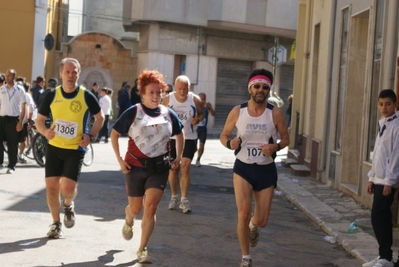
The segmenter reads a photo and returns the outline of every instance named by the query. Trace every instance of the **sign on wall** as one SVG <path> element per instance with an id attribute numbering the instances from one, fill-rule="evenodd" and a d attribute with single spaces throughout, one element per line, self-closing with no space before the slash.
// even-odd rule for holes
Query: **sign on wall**
<path id="1" fill-rule="evenodd" d="M 276 65 L 278 66 L 287 61 L 287 50 L 283 45 L 279 45 L 277 46 L 276 61 Z M 268 56 L 267 61 L 271 64 L 273 65 L 274 55 L 274 46 L 268 49 Z"/>

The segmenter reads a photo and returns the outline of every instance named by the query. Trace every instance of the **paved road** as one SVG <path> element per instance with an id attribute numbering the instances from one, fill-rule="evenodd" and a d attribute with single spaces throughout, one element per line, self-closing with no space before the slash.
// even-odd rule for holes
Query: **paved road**
<path id="1" fill-rule="evenodd" d="M 111 144 L 94 144 L 95 158 L 92 166 L 83 168 L 76 205 L 77 219 L 75 227 L 71 229 L 64 229 L 64 236 L 59 240 L 49 240 L 45 237 L 51 218 L 45 201 L 44 170 L 38 167 L 32 162 L 18 167 L 14 175 L 6 175 L 4 170 L 0 171 L 0 262 L 2 266 L 140 266 L 136 261 L 135 253 L 139 244 L 140 228 L 140 219 L 136 220 L 133 240 L 129 242 L 122 239 L 121 235 L 126 201 L 123 177 L 114 158 Z M 170 211 L 166 209 L 171 192 L 167 189 L 158 209 L 157 218 L 158 222 L 148 247 L 153 262 L 152 266 L 180 266 L 184 267 L 221 266 L 239 266 L 240 252 L 236 235 L 236 211 L 232 183 L 232 165 L 234 158 L 232 152 L 221 146 L 217 139 L 207 141 L 205 153 L 202 160 L 203 166 L 199 168 L 192 165 L 192 184 L 189 197 L 193 211 L 189 216 L 178 211 Z M 340 245 L 327 243 L 322 239 L 326 234 L 283 195 L 275 195 L 274 201 L 268 226 L 261 230 L 261 239 L 256 248 L 251 250 L 254 266 L 287 267 L 293 266 L 298 267 L 343 267 L 360 266 L 360 263 L 344 251 Z"/>

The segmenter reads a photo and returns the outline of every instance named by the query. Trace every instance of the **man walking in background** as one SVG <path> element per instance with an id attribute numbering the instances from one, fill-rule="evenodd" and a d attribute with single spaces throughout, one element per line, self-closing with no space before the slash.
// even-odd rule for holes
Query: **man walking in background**
<path id="1" fill-rule="evenodd" d="M 204 93 L 198 93 L 203 105 L 204 117 L 204 118 L 198 125 L 197 131 L 199 143 L 199 148 L 197 154 L 196 166 L 199 167 L 201 166 L 200 160 L 203 154 L 204 150 L 205 143 L 207 138 L 207 131 L 208 117 L 210 113 L 214 118 L 216 115 L 216 113 L 211 104 L 212 103 L 206 102 L 206 94 Z"/>
<path id="2" fill-rule="evenodd" d="M 19 134 L 22 130 L 26 107 L 26 100 L 25 89 L 19 84 L 15 83 L 16 73 L 14 69 L 8 69 L 5 75 L 6 84 L 0 87 L 0 140 L 7 141 L 8 151 L 8 157 L 9 161 L 7 173 L 12 175 L 15 171 L 15 166 L 17 162 Z M 0 147 L 0 161 L 3 162 L 4 156 L 4 149 L 2 145 Z"/>
<path id="3" fill-rule="evenodd" d="M 109 120 L 111 112 L 112 103 L 111 99 L 107 94 L 109 90 L 107 87 L 104 87 L 100 90 L 99 95 L 99 103 L 102 110 L 104 114 L 105 119 L 102 127 L 98 135 L 98 140 L 100 141 L 103 136 L 104 138 L 104 142 L 108 144 L 109 134 Z"/>
<path id="4" fill-rule="evenodd" d="M 43 76 L 38 76 L 35 81 L 36 83 L 31 90 L 32 97 L 35 103 L 36 107 L 39 107 L 38 103 L 40 94 L 42 94 L 44 90 L 45 80 Z"/>

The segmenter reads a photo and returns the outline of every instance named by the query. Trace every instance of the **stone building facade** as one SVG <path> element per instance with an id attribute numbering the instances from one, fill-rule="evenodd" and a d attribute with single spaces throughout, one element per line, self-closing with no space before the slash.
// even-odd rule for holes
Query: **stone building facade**
<path id="1" fill-rule="evenodd" d="M 123 7 L 124 26 L 126 31 L 138 32 L 140 36 L 137 51 L 137 66 L 138 72 L 144 68 L 157 69 L 165 75 L 168 83 L 173 84 L 177 75 L 186 74 L 192 82 L 192 90 L 196 93 L 203 92 L 207 94 L 207 99 L 215 108 L 217 114 L 216 118 L 210 117 L 208 126 L 216 128 L 222 128 L 229 111 L 237 104 L 247 101 L 249 97 L 247 90 L 247 79 L 250 72 L 256 68 L 274 69 L 268 61 L 268 50 L 274 46 L 276 38 L 289 52 L 296 35 L 296 29 L 298 0 L 244 0 L 217 0 L 198 1 L 194 0 L 174 1 L 152 0 L 125 0 Z M 292 91 L 294 61 L 289 59 L 289 53 L 287 61 L 276 68 L 275 83 L 272 89 L 285 99 Z"/>
<path id="2" fill-rule="evenodd" d="M 366 191 L 368 179 L 367 174 L 370 169 L 377 130 L 377 122 L 380 117 L 377 106 L 379 92 L 383 89 L 391 88 L 399 92 L 397 71 L 399 59 L 398 32 L 398 2 L 379 0 L 348 0 L 326 1 L 301 0 L 299 5 L 296 62 L 295 61 L 293 114 L 296 118 L 292 122 L 291 140 L 296 140 L 290 144 L 292 158 L 298 156 L 299 162 L 309 166 L 312 177 L 349 195 L 366 206 L 371 207 L 372 198 Z"/>
<path id="3" fill-rule="evenodd" d="M 75 58 L 81 63 L 82 71 L 78 82 L 90 89 L 93 83 L 97 82 L 101 88 L 104 86 L 114 89 L 113 99 L 114 109 L 117 98 L 117 92 L 125 80 L 132 85 L 134 85 L 134 81 L 137 76 L 137 61 L 132 55 L 132 49 L 126 49 L 122 43 L 118 40 L 109 35 L 97 32 L 86 32 L 76 36 L 67 43 L 62 44 L 61 50 L 55 52 L 54 64 L 54 73 L 59 73 L 59 63 L 62 58 L 69 57 Z"/>

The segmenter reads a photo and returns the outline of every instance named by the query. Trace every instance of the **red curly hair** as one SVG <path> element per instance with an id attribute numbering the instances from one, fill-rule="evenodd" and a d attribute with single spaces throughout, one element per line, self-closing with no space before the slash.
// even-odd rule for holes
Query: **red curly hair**
<path id="1" fill-rule="evenodd" d="M 152 70 L 144 69 L 140 74 L 138 78 L 137 86 L 139 91 L 139 95 L 143 95 L 145 93 L 145 89 L 147 85 L 152 84 L 157 84 L 161 90 L 162 91 L 166 90 L 167 89 L 167 85 L 164 81 L 164 75 L 159 72 L 156 70 Z"/>

